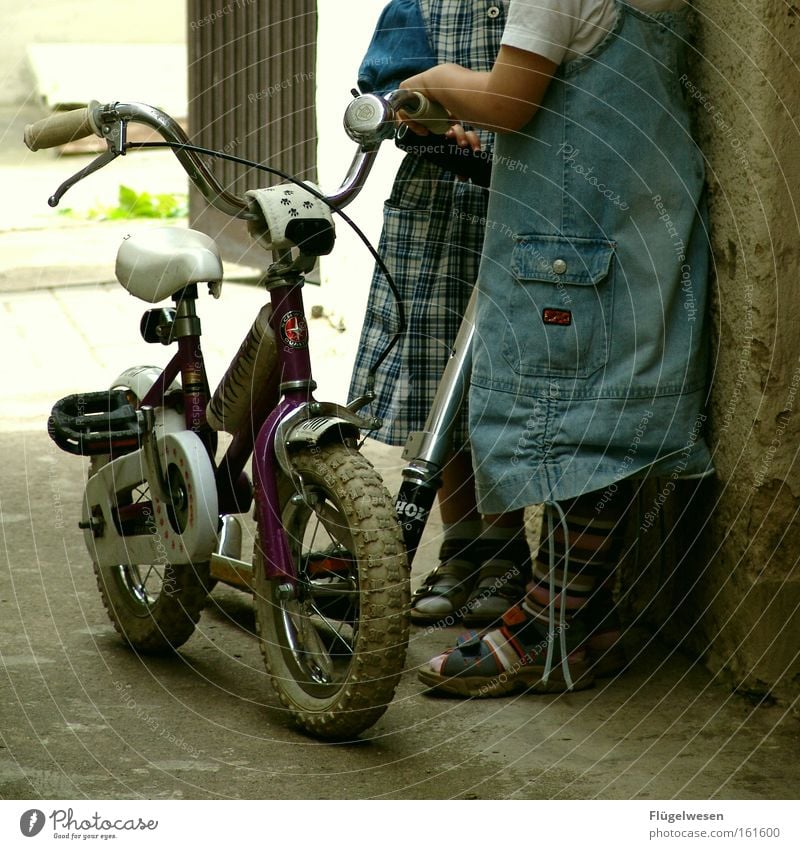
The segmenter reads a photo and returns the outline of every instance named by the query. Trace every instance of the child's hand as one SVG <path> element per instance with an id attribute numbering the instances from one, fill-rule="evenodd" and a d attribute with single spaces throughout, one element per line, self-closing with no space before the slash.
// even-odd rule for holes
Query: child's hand
<path id="1" fill-rule="evenodd" d="M 417 135 L 425 136 L 430 134 L 429 129 L 423 125 L 409 118 L 405 112 L 401 109 L 395 114 L 400 124 L 405 124 Z"/>
<path id="2" fill-rule="evenodd" d="M 436 98 L 432 97 L 426 86 L 425 79 L 427 72 L 422 72 L 411 77 L 401 82 L 398 88 L 405 89 L 409 89 L 423 94 L 427 97 L 435 100 Z"/>
<path id="3" fill-rule="evenodd" d="M 428 78 L 431 77 L 431 70 L 413 76 L 401 82 L 399 87 L 403 89 L 408 89 L 419 93 L 423 95 L 431 101 L 438 102 L 435 92 L 432 94 L 427 82 Z M 407 125 L 415 134 L 424 136 L 430 134 L 430 130 L 425 126 L 408 117 L 404 110 L 399 110 L 397 114 L 401 122 Z"/>
<path id="4" fill-rule="evenodd" d="M 468 130 L 460 123 L 454 123 L 447 132 L 446 136 L 454 141 L 462 148 L 470 148 L 473 152 L 477 152 L 481 150 L 481 143 L 477 133 L 473 130 Z"/>
<path id="5" fill-rule="evenodd" d="M 481 150 L 481 143 L 477 133 L 473 130 L 468 130 L 460 123 L 454 123 L 446 134 L 446 137 L 453 140 L 462 148 L 470 148 L 473 152 L 477 152 Z M 469 180 L 467 176 L 457 175 L 456 179 L 461 182 L 465 182 Z"/>

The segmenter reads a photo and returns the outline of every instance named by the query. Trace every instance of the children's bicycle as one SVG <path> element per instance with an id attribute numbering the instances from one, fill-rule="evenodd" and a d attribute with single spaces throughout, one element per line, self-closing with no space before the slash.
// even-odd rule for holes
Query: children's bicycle
<path id="1" fill-rule="evenodd" d="M 189 229 L 158 228 L 125 238 L 117 254 L 116 278 L 131 294 L 153 305 L 171 298 L 172 307 L 154 306 L 141 316 L 140 331 L 146 343 L 178 347 L 166 367 L 140 366 L 127 369 L 106 390 L 69 396 L 54 404 L 48 434 L 63 451 L 91 458 L 80 525 L 91 556 L 103 602 L 117 631 L 134 650 L 145 653 L 175 650 L 192 635 L 212 585 L 218 580 L 253 593 L 259 642 L 269 676 L 280 699 L 300 728 L 330 741 L 351 738 L 375 723 L 391 701 L 403 667 L 408 637 L 409 564 L 422 534 L 449 448 L 449 428 L 461 402 L 469 361 L 470 317 L 466 320 L 425 431 L 410 437 L 403 483 L 395 505 L 374 468 L 359 452 L 360 435 L 380 424 L 358 413 L 371 399 L 370 395 L 345 405 L 315 400 L 302 291 L 304 277 L 335 244 L 332 214 L 350 202 L 363 186 L 382 141 L 394 135 L 398 108 L 433 121 L 435 106 L 407 90 L 381 98 L 367 94 L 350 102 L 344 128 L 360 146 L 340 190 L 325 198 L 314 186 L 296 181 L 238 196 L 224 190 L 206 166 L 197 149 L 174 120 L 158 109 L 140 103 L 96 103 L 28 125 L 24 141 L 33 151 L 94 134 L 106 140 L 107 150 L 60 186 L 48 202 L 54 207 L 69 187 L 139 145 L 126 142 L 128 123 L 144 123 L 162 136 L 205 199 L 221 212 L 247 221 L 250 232 L 273 256 L 260 282 L 270 295 L 215 391 L 211 393 L 204 363 L 196 304 L 201 284 L 219 298 L 224 271 L 212 238 Z M 258 528 L 252 564 L 243 561 L 241 515 L 253 509 Z M 230 433 L 231 441 L 221 460 L 216 460 L 219 431 Z M 244 470 L 252 455 L 252 480 Z"/>

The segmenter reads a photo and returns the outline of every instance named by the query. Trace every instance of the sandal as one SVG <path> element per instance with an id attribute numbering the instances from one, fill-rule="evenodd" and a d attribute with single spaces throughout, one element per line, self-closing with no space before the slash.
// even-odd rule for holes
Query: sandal
<path id="1" fill-rule="evenodd" d="M 463 615 L 463 623 L 469 626 L 484 626 L 498 622 L 506 611 L 524 598 L 527 584 L 532 576 L 530 550 L 524 537 L 516 537 L 510 540 L 486 541 L 481 544 L 484 557 L 476 584 L 466 603 L 466 608 Z"/>
<path id="2" fill-rule="evenodd" d="M 422 584 L 413 595 L 410 612 L 411 621 L 420 624 L 431 624 L 440 623 L 451 625 L 458 621 L 466 608 L 466 603 L 472 591 L 479 567 L 479 561 L 475 556 L 475 541 L 455 540 L 444 540 L 440 552 L 440 565 L 425 578 Z"/>
<path id="3" fill-rule="evenodd" d="M 557 642 L 554 647 L 552 667 L 546 681 L 544 677 L 548 642 L 546 630 L 526 613 L 519 604 L 504 613 L 502 627 L 480 633 L 473 631 L 458 639 L 455 648 L 432 659 L 427 667 L 418 672 L 419 679 L 435 693 L 464 697 L 480 698 L 505 696 L 518 692 L 541 694 L 585 689 L 592 686 L 594 682 L 585 646 L 579 643 L 577 648 L 570 650 L 567 659 L 572 688 L 567 681 Z M 574 631 L 580 627 L 571 621 L 570 626 L 570 643 L 576 642 Z"/>

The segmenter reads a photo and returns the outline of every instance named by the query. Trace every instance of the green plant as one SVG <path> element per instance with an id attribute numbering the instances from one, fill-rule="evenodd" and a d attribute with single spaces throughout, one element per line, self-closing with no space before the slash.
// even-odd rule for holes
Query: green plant
<path id="1" fill-rule="evenodd" d="M 85 216 L 93 220 L 112 220 L 142 218 L 158 218 L 171 219 L 185 217 L 188 213 L 188 197 L 184 194 L 160 194 L 152 195 L 146 192 L 137 192 L 128 186 L 120 185 L 118 195 L 118 205 L 113 207 L 97 206 L 86 211 Z M 68 215 L 78 215 L 73 209 L 64 209 L 61 214 Z"/>

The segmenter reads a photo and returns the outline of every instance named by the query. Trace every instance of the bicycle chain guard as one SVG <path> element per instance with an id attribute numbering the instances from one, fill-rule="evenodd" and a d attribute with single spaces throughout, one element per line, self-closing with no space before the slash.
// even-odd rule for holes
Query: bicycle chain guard
<path id="1" fill-rule="evenodd" d="M 123 564 L 188 564 L 208 560 L 216 545 L 218 518 L 217 493 L 213 467 L 202 440 L 190 430 L 165 434 L 156 442 L 166 484 L 166 499 L 160 499 L 154 486 L 138 502 L 136 494 L 157 472 L 149 468 L 143 451 L 139 450 L 104 465 L 87 483 L 82 516 L 86 543 L 96 563 L 101 567 Z"/>

